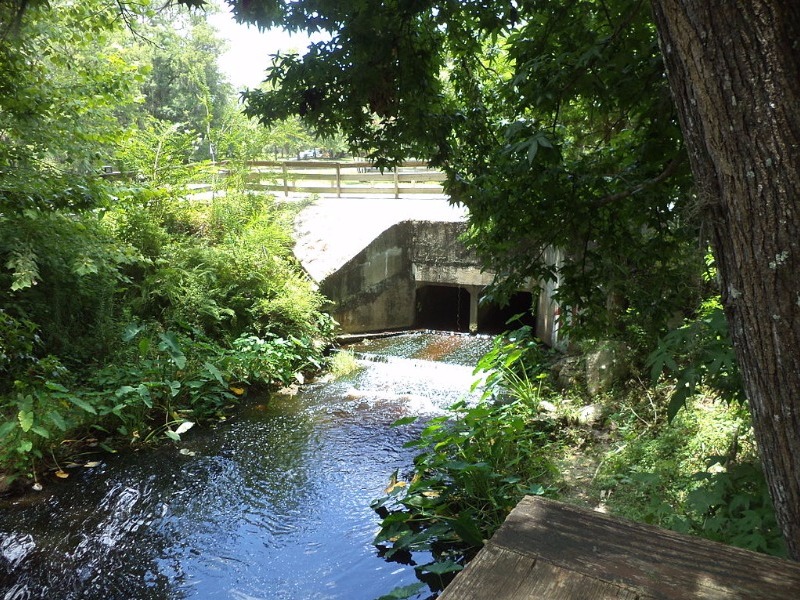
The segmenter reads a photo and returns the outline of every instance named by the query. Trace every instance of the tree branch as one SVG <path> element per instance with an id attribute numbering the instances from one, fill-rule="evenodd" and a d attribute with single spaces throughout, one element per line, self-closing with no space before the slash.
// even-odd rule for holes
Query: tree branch
<path id="1" fill-rule="evenodd" d="M 683 153 L 680 153 L 671 160 L 660 174 L 653 178 L 645 181 L 634 187 L 627 190 L 606 196 L 593 203 L 593 207 L 600 208 L 624 199 L 640 192 L 647 188 L 657 184 L 665 180 L 675 173 L 680 165 L 683 161 L 684 157 Z"/>

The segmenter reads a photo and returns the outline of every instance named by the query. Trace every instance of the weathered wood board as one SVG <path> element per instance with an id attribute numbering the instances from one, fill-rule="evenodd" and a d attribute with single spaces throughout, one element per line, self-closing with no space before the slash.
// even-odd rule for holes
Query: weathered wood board
<path id="1" fill-rule="evenodd" d="M 439 600 L 590 600 L 611 599 L 648 600 L 703 599 L 726 600 L 800 600 L 800 564 L 613 517 L 600 513 L 536 497 L 526 497 L 518 505 L 486 546 L 443 592 Z"/>

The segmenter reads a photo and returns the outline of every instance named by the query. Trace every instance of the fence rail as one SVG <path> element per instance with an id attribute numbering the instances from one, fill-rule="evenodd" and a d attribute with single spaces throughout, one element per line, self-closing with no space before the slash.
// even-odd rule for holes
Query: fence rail
<path id="1" fill-rule="evenodd" d="M 395 196 L 417 194 L 440 195 L 444 193 L 442 182 L 447 178 L 443 172 L 429 168 L 427 163 L 422 161 L 407 161 L 395 168 L 381 171 L 368 162 L 344 162 L 319 160 L 299 161 L 248 161 L 247 188 L 284 193 L 310 193 L 344 195 L 363 195 L 378 194 Z M 212 187 L 206 178 L 214 175 L 225 176 L 229 173 L 227 161 L 216 163 L 208 162 L 162 168 L 166 169 L 194 167 L 200 175 L 191 186 L 195 191 Z M 119 172 L 108 166 L 103 168 L 102 177 L 113 179 L 138 177 L 136 172 Z"/>
<path id="2" fill-rule="evenodd" d="M 254 161 L 249 163 L 251 171 L 249 178 L 249 187 L 271 191 L 282 192 L 287 196 L 291 193 L 308 193 L 346 195 L 380 194 L 398 197 L 402 195 L 417 194 L 439 195 L 444 194 L 442 184 L 446 177 L 443 172 L 428 168 L 427 163 L 420 161 L 408 161 L 393 169 L 381 171 L 368 162 L 300 161 Z"/>

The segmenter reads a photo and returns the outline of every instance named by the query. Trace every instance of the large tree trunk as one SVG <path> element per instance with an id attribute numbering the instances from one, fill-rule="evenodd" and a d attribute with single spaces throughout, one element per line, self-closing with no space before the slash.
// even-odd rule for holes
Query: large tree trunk
<path id="1" fill-rule="evenodd" d="M 671 88 L 678 107 L 696 181 L 698 197 L 711 220 L 715 253 L 722 286 L 722 297 L 751 410 L 762 461 L 779 522 L 793 558 L 800 559 L 800 213 L 800 2 L 793 0 L 651 0 Z"/>

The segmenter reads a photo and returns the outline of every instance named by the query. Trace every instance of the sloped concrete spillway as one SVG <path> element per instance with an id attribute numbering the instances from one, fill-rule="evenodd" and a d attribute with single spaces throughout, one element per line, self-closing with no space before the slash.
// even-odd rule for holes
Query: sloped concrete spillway
<path id="1" fill-rule="evenodd" d="M 530 312 L 532 300 L 531 292 L 522 291 L 511 305 L 503 308 L 479 303 L 484 288 L 492 282 L 493 274 L 483 270 L 477 258 L 459 239 L 466 229 L 466 211 L 450 205 L 443 199 L 384 199 L 328 198 L 319 200 L 301 214 L 296 227 L 298 242 L 295 253 L 322 291 L 333 303 L 332 312 L 345 332 L 352 333 L 421 327 L 459 331 L 496 332 L 502 330 L 506 320 L 515 313 Z"/>
<path id="2" fill-rule="evenodd" d="M 474 363 L 492 342 L 487 337 L 407 334 L 357 347 L 361 369 L 343 380 L 305 385 L 297 395 L 248 400 L 248 406 L 212 431 L 191 430 L 180 445 L 104 458 L 96 467 L 69 469 L 70 479 L 46 478 L 44 491 L 29 498 L 0 500 L 0 598 L 7 600 L 174 600 L 178 599 L 287 600 L 373 600 L 399 586 L 416 582 L 413 565 L 385 562 L 371 544 L 380 522 L 368 504 L 382 494 L 393 470 L 408 471 L 414 452 L 402 446 L 417 433 L 412 427 L 391 428 L 392 421 L 407 415 L 433 416 L 469 393 Z"/>

